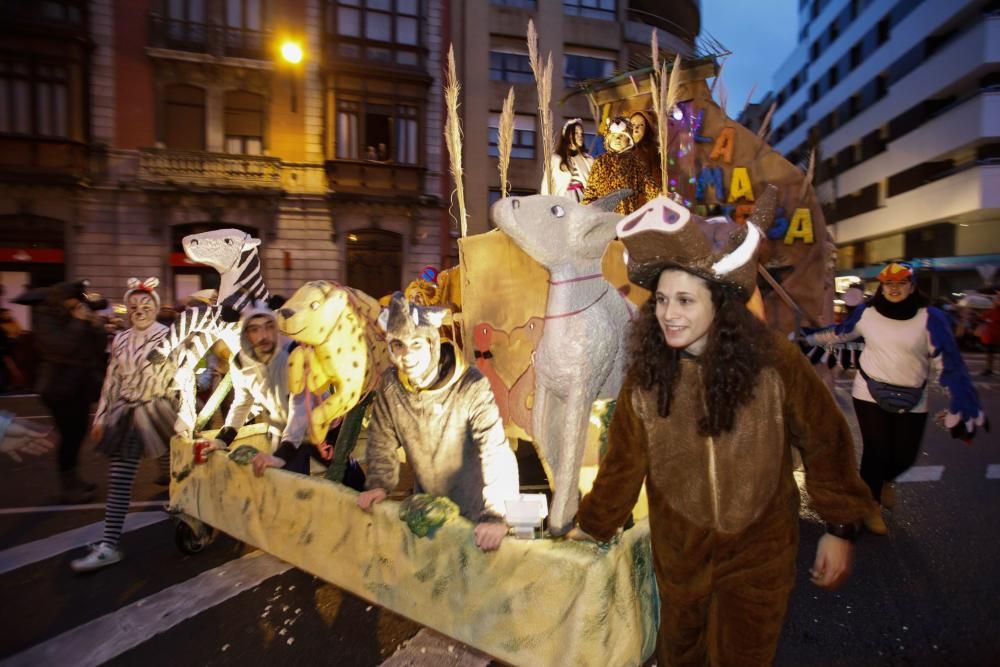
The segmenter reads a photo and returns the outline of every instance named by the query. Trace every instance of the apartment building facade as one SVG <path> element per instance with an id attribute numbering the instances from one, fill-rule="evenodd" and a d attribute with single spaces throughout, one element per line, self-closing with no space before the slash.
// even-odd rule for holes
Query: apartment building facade
<path id="1" fill-rule="evenodd" d="M 800 43 L 774 76 L 776 108 L 772 122 L 774 148 L 804 165 L 812 148 L 817 150 L 816 184 L 839 248 L 838 273 L 870 279 L 881 263 L 893 258 L 916 259 L 925 269 L 923 286 L 937 296 L 991 282 L 1000 263 L 1000 3 L 981 0 L 934 2 L 927 0 L 799 0 Z"/>
<path id="2" fill-rule="evenodd" d="M 447 182 L 442 169 L 440 72 L 446 2 L 440 0 L 59 0 L 31 3 L 0 1 L 0 201 L 0 268 L 8 301 L 27 284 L 42 285 L 65 279 L 88 278 L 95 289 L 116 299 L 129 276 L 160 276 L 164 303 L 177 301 L 196 289 L 218 284 L 215 270 L 188 263 L 179 246 L 183 235 L 219 227 L 237 227 L 261 239 L 263 274 L 272 292 L 288 295 L 308 279 L 337 280 L 378 295 L 403 287 L 427 265 L 439 266 L 451 256 L 449 226 L 444 205 Z"/>

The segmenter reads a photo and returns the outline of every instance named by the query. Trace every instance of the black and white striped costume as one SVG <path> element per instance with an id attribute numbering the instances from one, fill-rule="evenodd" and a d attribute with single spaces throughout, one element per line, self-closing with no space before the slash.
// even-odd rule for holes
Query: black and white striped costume
<path id="1" fill-rule="evenodd" d="M 176 416 L 175 403 L 171 386 L 173 373 L 171 364 L 156 365 L 147 360 L 148 354 L 158 346 L 167 333 L 167 327 L 158 323 L 154 323 L 144 331 L 129 329 L 117 334 L 112 344 L 111 355 L 94 422 L 104 427 L 104 434 L 96 449 L 107 455 L 137 459 L 143 456 L 159 456 L 167 452 L 169 440 L 173 433 L 173 423 Z"/>
<path id="2" fill-rule="evenodd" d="M 134 479 L 142 456 L 160 457 L 161 465 L 168 450 L 176 413 L 172 387 L 173 364 L 154 365 L 146 358 L 167 334 L 167 327 L 155 322 L 143 332 L 132 328 L 117 334 L 112 344 L 111 355 L 94 422 L 105 428 L 97 449 L 110 457 L 108 497 L 106 503 L 103 541 L 112 546 L 117 546 L 128 509 Z"/>
<path id="3" fill-rule="evenodd" d="M 170 328 L 169 332 L 157 349 L 162 358 L 168 357 L 181 346 L 188 348 L 178 356 L 178 366 L 196 365 L 218 338 L 225 340 L 235 355 L 240 351 L 238 322 L 229 320 L 238 320 L 238 315 L 249 302 L 256 301 L 266 302 L 270 297 L 261 272 L 261 265 L 256 245 L 243 250 L 236 265 L 223 275 L 219 290 L 219 304 L 205 308 L 185 310 Z"/>
<path id="4" fill-rule="evenodd" d="M 237 230 L 219 230 L 215 232 L 192 235 L 184 239 L 185 251 L 192 260 L 210 264 L 220 271 L 221 278 L 217 306 L 187 309 L 177 319 L 149 358 L 158 364 L 173 356 L 176 367 L 177 386 L 180 391 L 179 407 L 175 430 L 180 433 L 189 432 L 195 427 L 196 407 L 194 369 L 220 337 L 235 355 L 240 349 L 238 315 L 252 301 L 267 301 L 270 296 L 263 279 L 257 246 L 260 242 Z M 243 244 L 230 268 L 223 270 L 230 263 L 221 258 L 231 252 L 237 243 Z"/>

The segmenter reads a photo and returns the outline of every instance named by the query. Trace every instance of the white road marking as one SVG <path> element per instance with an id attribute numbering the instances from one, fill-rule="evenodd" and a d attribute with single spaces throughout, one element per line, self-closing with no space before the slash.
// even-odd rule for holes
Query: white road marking
<path id="1" fill-rule="evenodd" d="M 918 482 L 939 481 L 942 477 L 945 467 L 938 465 L 932 465 L 928 466 L 913 466 L 903 474 L 896 478 L 895 482 Z"/>
<path id="2" fill-rule="evenodd" d="M 32 506 L 25 507 L 5 508 L 0 509 L 0 515 L 5 515 L 24 514 L 90 510 L 106 508 L 104 503 L 90 503 L 88 504 L 66 505 Z M 165 500 L 157 501 L 135 501 L 129 504 L 130 508 L 153 507 L 162 507 L 167 504 Z"/>
<path id="3" fill-rule="evenodd" d="M 986 479 L 1000 479 L 1000 464 L 988 464 L 986 474 Z"/>
<path id="4" fill-rule="evenodd" d="M 67 531 L 45 538 L 0 551 L 0 575 L 25 566 L 58 555 L 67 551 L 99 541 L 103 535 L 103 520 L 80 528 Z M 124 532 L 135 530 L 160 522 L 168 518 L 165 512 L 137 512 L 128 514 L 125 521 Z"/>
<path id="5" fill-rule="evenodd" d="M 224 602 L 229 599 L 291 569 L 291 565 L 260 551 L 254 551 L 241 558 L 204 572 L 194 578 L 161 591 L 72 629 L 9 658 L 3 665 L 11 667 L 46 665 L 70 665 L 85 667 L 100 665 L 168 630 L 180 623 Z"/>

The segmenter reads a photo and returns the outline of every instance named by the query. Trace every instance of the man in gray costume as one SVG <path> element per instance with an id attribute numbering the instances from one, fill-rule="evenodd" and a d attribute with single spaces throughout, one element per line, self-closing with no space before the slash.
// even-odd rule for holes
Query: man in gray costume
<path id="1" fill-rule="evenodd" d="M 516 497 L 520 489 L 515 457 L 506 440 L 503 425 L 489 382 L 476 368 L 467 368 L 451 343 L 440 339 L 438 329 L 447 311 L 443 308 L 416 306 L 397 291 L 380 321 L 386 330 L 390 357 L 396 367 L 386 370 L 378 387 L 367 437 L 367 484 L 357 501 L 360 508 L 370 512 L 374 503 L 381 502 L 397 484 L 400 469 L 396 449 L 402 446 L 414 470 L 419 492 L 448 497 L 458 505 L 461 514 L 475 523 L 475 545 L 485 551 L 497 550 L 508 530 L 504 519 L 505 501 Z"/>

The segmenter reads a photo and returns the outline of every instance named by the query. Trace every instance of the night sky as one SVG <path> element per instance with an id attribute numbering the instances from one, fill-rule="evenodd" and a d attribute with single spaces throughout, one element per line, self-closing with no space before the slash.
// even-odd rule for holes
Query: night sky
<path id="1" fill-rule="evenodd" d="M 797 0 L 701 0 L 702 30 L 709 33 L 733 54 L 726 59 L 723 75 L 723 83 L 728 93 L 727 111 L 729 116 L 735 118 L 739 115 L 755 82 L 756 88 L 751 101 L 758 101 L 776 85 L 772 76 L 795 47 L 798 35 Z"/>

